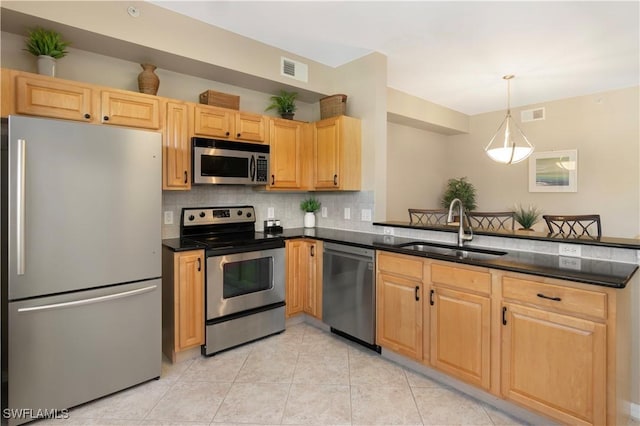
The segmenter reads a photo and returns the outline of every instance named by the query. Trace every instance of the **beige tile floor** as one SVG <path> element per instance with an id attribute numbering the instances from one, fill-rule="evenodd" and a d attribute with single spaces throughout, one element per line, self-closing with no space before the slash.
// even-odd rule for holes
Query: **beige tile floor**
<path id="1" fill-rule="evenodd" d="M 72 409 L 69 419 L 56 421 L 44 420 L 34 423 L 38 426 L 51 424 L 66 425 L 299 425 L 518 425 L 523 423 L 492 407 L 384 359 L 374 353 L 307 324 L 302 323 L 289 326 L 284 333 L 207 358 L 200 357 L 175 364 L 164 363 L 161 378 Z"/>

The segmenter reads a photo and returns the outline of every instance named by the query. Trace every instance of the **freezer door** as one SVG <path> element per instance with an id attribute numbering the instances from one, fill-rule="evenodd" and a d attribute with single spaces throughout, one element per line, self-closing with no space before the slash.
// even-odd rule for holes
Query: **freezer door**
<path id="1" fill-rule="evenodd" d="M 11 116 L 9 120 L 9 201 L 8 205 L 9 227 L 9 301 L 156 277 L 161 276 L 161 135 L 155 132 L 29 117 Z"/>
<path id="2" fill-rule="evenodd" d="M 9 303 L 9 408 L 14 409 L 62 409 L 71 407 L 160 376 L 161 370 L 161 279 L 140 282 L 58 296 Z"/>

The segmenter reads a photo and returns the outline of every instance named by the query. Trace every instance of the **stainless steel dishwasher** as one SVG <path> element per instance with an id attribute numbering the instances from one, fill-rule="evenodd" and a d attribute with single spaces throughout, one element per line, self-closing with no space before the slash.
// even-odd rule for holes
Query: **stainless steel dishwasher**
<path id="1" fill-rule="evenodd" d="M 375 250 L 353 246 L 325 242 L 323 253 L 323 321 L 330 326 L 332 332 L 355 341 L 379 352 L 380 348 L 375 343 Z"/>

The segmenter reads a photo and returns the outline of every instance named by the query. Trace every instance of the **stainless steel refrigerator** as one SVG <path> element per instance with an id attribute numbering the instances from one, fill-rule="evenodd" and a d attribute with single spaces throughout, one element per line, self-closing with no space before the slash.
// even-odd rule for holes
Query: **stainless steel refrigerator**
<path id="1" fill-rule="evenodd" d="M 38 415 L 48 415 L 83 403 L 160 376 L 161 366 L 161 135 L 155 132 L 11 115 L 2 121 L 1 206 L 0 210 L 2 301 L 2 411 L 3 423 L 20 424 Z"/>

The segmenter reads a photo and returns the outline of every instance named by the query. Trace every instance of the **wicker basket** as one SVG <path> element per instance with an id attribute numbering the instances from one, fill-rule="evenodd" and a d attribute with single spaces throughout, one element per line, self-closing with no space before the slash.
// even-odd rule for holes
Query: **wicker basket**
<path id="1" fill-rule="evenodd" d="M 337 94 L 331 96 L 325 97 L 319 100 L 320 104 L 321 114 L 321 119 L 333 117 L 346 114 L 346 105 L 347 95 L 341 94 Z"/>
<path id="2" fill-rule="evenodd" d="M 199 100 L 201 104 L 203 104 L 220 107 L 237 110 L 239 110 L 239 106 L 240 98 L 239 96 L 223 93 L 211 90 L 207 90 L 199 95 Z"/>

